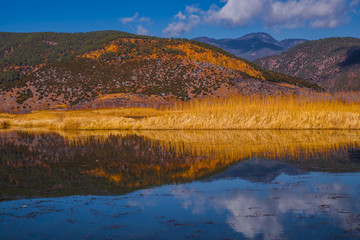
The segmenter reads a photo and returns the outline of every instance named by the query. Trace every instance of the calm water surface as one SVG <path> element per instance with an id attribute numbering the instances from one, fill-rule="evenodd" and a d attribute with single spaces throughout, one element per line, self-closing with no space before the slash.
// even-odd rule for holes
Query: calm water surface
<path id="1" fill-rule="evenodd" d="M 360 131 L 152 131 L 126 132 L 122 131 L 84 132 L 53 132 L 42 130 L 1 130 L 0 138 L 0 239 L 360 239 Z"/>

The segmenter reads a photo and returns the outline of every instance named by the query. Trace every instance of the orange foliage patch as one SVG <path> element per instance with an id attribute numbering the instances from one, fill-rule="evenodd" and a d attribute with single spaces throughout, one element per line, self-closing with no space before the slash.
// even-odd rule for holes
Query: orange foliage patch
<path id="1" fill-rule="evenodd" d="M 88 53 L 83 54 L 81 57 L 93 59 L 97 59 L 102 55 L 109 52 L 117 52 L 119 50 L 119 46 L 118 46 L 112 42 L 110 44 L 106 46 L 102 49 L 97 50 L 93 51 L 92 51 Z"/>
<path id="2" fill-rule="evenodd" d="M 183 59 L 187 59 L 192 61 L 207 62 L 218 66 L 239 71 L 244 72 L 250 76 L 256 78 L 261 79 L 265 79 L 260 71 L 255 70 L 255 69 L 245 62 L 241 60 L 229 57 L 225 55 L 212 50 L 201 47 L 187 42 L 179 41 L 163 40 L 163 48 L 175 50 L 179 50 L 186 55 L 176 55 L 177 58 Z M 111 42 L 103 48 L 98 50 L 92 51 L 81 56 L 82 57 L 93 59 L 98 59 L 102 55 L 106 53 L 113 52 L 119 52 L 123 48 L 124 48 L 123 44 L 129 43 L 134 44 L 143 49 L 145 48 L 151 51 L 145 58 L 156 59 L 165 57 L 169 57 L 170 55 L 160 50 L 156 45 L 157 42 L 154 40 L 142 39 L 119 39 Z M 133 49 L 130 54 L 134 57 L 138 56 L 137 55 L 137 51 Z"/>
<path id="3" fill-rule="evenodd" d="M 255 78 L 259 78 L 264 80 L 264 78 L 260 72 L 256 70 L 248 64 L 243 61 L 235 59 L 213 51 L 188 43 L 182 43 L 175 46 L 170 47 L 174 49 L 180 50 L 186 53 L 186 58 L 187 58 L 193 61 L 206 62 L 223 67 L 241 71 L 246 73 L 251 76 Z M 182 56 L 178 56 L 182 58 Z"/>

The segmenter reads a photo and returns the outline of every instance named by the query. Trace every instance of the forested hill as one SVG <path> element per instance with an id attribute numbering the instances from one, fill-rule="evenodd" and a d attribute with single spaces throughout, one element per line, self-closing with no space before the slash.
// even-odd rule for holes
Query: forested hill
<path id="1" fill-rule="evenodd" d="M 266 68 L 284 73 L 290 75 L 302 78 L 317 84 L 330 91 L 345 91 L 360 90 L 360 39 L 348 37 L 350 38 L 330 38 L 319 40 L 306 42 L 296 46 L 288 51 L 281 54 L 281 55 L 262 58 L 255 61 L 258 64 Z"/>
<path id="2" fill-rule="evenodd" d="M 51 32 L 29 33 L 16 33 L 0 32 L 0 82 L 7 82 L 22 78 L 31 72 L 47 64 L 58 61 L 64 61 L 73 58 L 80 51 L 87 51 L 101 47 L 104 44 L 119 37 L 135 37 L 136 35 L 128 33 L 116 31 L 97 31 L 99 32 L 79 33 L 55 33 Z"/>
<path id="3" fill-rule="evenodd" d="M 320 89 L 317 85 L 306 82 L 298 78 L 266 70 L 254 64 L 208 44 L 181 39 L 165 39 L 153 37 L 140 36 L 122 32 L 110 31 L 84 33 L 0 33 L 0 65 L 1 69 L 0 98 L 2 110 L 7 111 L 29 111 L 35 109 L 44 109 L 53 108 L 60 105 L 68 107 L 98 107 L 105 102 L 111 102 L 116 105 L 126 104 L 136 102 L 143 105 L 148 103 L 174 101 L 179 100 L 184 101 L 194 98 L 209 96 L 224 96 L 238 93 L 249 94 L 276 94 L 280 92 L 295 92 L 302 88 Z"/>

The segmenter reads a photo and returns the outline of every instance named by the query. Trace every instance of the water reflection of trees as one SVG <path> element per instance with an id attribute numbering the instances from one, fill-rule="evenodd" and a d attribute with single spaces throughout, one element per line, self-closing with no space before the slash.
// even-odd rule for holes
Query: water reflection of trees
<path id="1" fill-rule="evenodd" d="M 355 154 L 359 146 L 360 132 L 354 131 L 154 131 L 132 132 L 48 132 L 2 131 L 0 140 L 1 192 L 4 198 L 10 195 L 42 195 L 97 194 L 118 194 L 149 186 L 190 181 L 207 177 L 218 173 L 240 161 L 256 156 L 268 159 L 284 160 L 306 169 L 324 169 L 328 171 L 355 171 L 360 169 L 360 165 Z"/>

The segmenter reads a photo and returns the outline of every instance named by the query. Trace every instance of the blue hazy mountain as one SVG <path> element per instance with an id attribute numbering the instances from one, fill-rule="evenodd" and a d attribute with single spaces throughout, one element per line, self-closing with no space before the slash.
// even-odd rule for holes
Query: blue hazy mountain
<path id="1" fill-rule="evenodd" d="M 261 58 L 266 56 L 277 55 L 303 42 L 308 41 L 304 39 L 286 39 L 279 42 L 270 35 L 266 33 L 251 33 L 235 39 L 225 38 L 227 39 L 216 39 L 205 37 L 199 37 L 192 40 L 194 40 L 207 43 L 223 49 L 237 56 L 250 60 Z"/>

